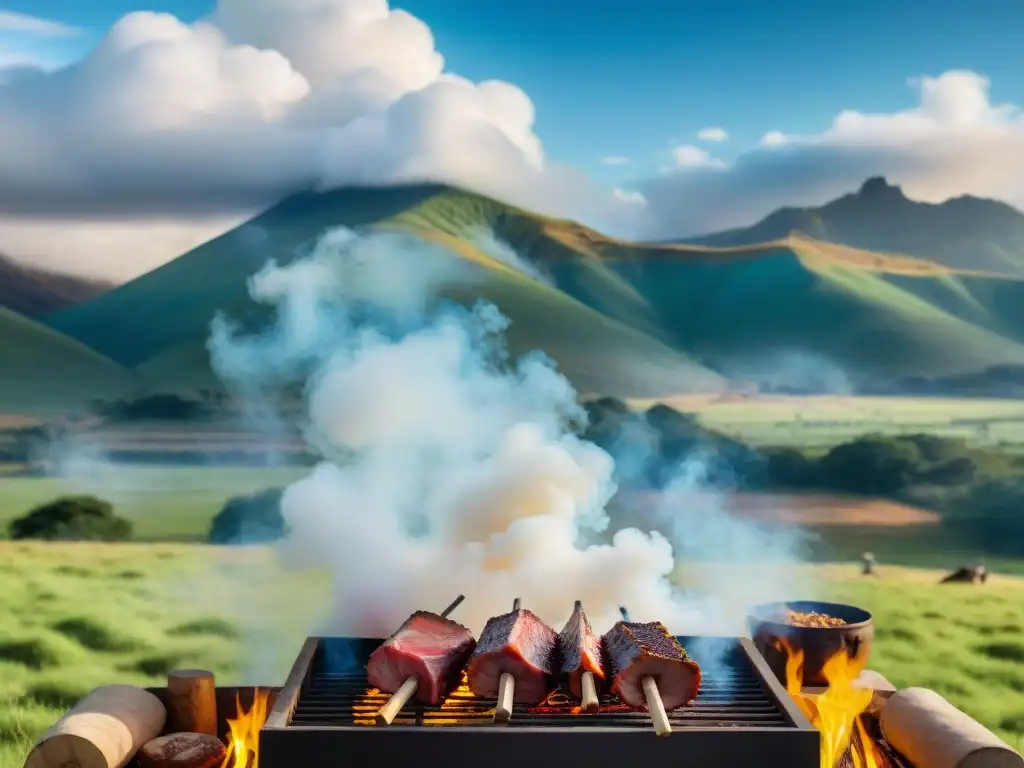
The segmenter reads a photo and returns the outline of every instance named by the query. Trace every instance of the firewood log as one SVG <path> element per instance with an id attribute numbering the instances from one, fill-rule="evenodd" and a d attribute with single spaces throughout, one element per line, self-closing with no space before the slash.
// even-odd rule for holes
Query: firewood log
<path id="1" fill-rule="evenodd" d="M 123 768 L 142 746 L 160 734 L 166 719 L 166 709 L 157 697 L 143 689 L 127 685 L 112 685 L 95 689 L 79 702 L 40 738 L 27 759 L 25 768 L 65 768 L 71 764 L 80 768 Z"/>

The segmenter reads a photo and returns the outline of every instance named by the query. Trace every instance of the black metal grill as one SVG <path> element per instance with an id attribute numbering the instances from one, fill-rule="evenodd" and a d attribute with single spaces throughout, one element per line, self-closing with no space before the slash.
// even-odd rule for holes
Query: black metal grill
<path id="1" fill-rule="evenodd" d="M 632 765 L 637 760 L 668 760 L 671 766 L 713 766 L 720 768 L 785 765 L 789 768 L 818 768 L 818 733 L 799 712 L 747 639 L 725 638 L 679 639 L 705 670 L 699 695 L 694 704 L 668 712 L 673 731 L 669 738 L 656 738 L 648 714 L 629 709 L 610 696 L 603 696 L 598 714 L 579 714 L 574 700 L 564 690 L 557 690 L 538 707 L 515 706 L 510 723 L 501 726 L 492 723 L 496 700 L 477 698 L 462 685 L 438 707 L 409 703 L 389 727 L 375 725 L 374 714 L 390 697 L 367 686 L 365 663 L 380 640 L 328 638 L 308 640 L 261 734 L 261 767 L 270 768 L 335 766 L 339 751 L 361 750 L 388 765 L 415 759 L 418 768 L 451 767 L 453 755 L 476 753 L 492 768 L 515 765 L 520 768 L 527 751 L 531 768 L 566 764 L 566 758 L 595 765 Z"/>

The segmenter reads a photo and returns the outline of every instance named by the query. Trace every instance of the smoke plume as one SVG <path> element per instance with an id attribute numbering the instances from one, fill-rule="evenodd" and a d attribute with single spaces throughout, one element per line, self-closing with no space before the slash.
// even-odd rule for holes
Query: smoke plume
<path id="1" fill-rule="evenodd" d="M 721 553 L 749 565 L 765 555 L 788 551 L 771 537 L 710 512 L 689 524 L 666 507 L 669 535 L 627 527 L 611 531 L 605 506 L 616 490 L 611 455 L 576 436 L 570 425 L 586 419 L 570 383 L 540 352 L 512 360 L 502 340 L 509 321 L 487 302 L 468 309 L 435 302 L 436 287 L 452 277 L 454 258 L 413 238 L 338 230 L 323 237 L 308 259 L 283 267 L 272 264 L 252 279 L 253 298 L 275 309 L 276 325 L 260 335 L 248 336 L 222 318 L 215 323 L 210 344 L 214 364 L 224 380 L 256 391 L 294 375 L 303 378 L 306 436 L 324 458 L 308 475 L 285 490 L 281 508 L 291 533 L 280 545 L 280 555 L 298 568 L 329 568 L 333 579 L 333 603 L 321 632 L 349 636 L 387 637 L 414 609 L 441 610 L 460 592 L 468 596 L 454 617 L 478 632 L 490 616 L 507 611 L 515 598 L 558 628 L 580 599 L 600 632 L 618 619 L 618 605 L 627 605 L 634 620 L 660 620 L 679 633 L 736 633 L 737 606 L 769 595 L 773 580 L 762 574 L 752 583 L 735 579 L 683 593 L 675 586 L 676 552 Z M 695 458 L 677 481 L 689 487 L 702 483 Z"/>

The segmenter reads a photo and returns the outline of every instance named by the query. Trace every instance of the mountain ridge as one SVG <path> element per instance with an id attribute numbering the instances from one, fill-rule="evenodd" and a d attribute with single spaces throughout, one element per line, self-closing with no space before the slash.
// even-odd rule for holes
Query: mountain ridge
<path id="1" fill-rule="evenodd" d="M 782 206 L 752 225 L 674 241 L 685 244 L 730 247 L 782 239 L 795 230 L 815 239 L 881 253 L 929 259 L 951 268 L 1017 276 L 1024 276 L 1024 212 L 999 200 L 963 195 L 936 204 L 908 199 L 900 187 L 889 183 L 884 177 L 876 176 L 866 180 L 858 190 L 813 207 Z"/>
<path id="2" fill-rule="evenodd" d="M 0 305 L 27 317 L 37 318 L 87 301 L 113 288 L 113 284 L 105 281 L 79 277 L 55 271 L 36 268 L 22 263 L 0 253 Z"/>

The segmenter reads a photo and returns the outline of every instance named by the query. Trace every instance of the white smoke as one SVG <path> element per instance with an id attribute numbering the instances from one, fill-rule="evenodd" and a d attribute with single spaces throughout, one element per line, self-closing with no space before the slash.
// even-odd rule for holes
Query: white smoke
<path id="1" fill-rule="evenodd" d="M 326 458 L 310 474 L 287 489 L 281 506 L 291 533 L 279 547 L 283 558 L 301 568 L 328 568 L 333 576 L 333 602 L 323 634 L 386 637 L 415 609 L 440 611 L 460 592 L 468 596 L 454 617 L 478 632 L 489 617 L 507 611 L 515 598 L 558 628 L 580 599 L 599 631 L 618 619 L 618 606 L 627 604 L 634 620 L 660 620 L 679 633 L 706 634 L 735 632 L 736 613 L 718 607 L 731 603 L 713 589 L 685 598 L 671 581 L 677 564 L 668 537 L 631 528 L 609 532 L 605 506 L 615 489 L 612 457 L 596 446 L 577 438 L 568 425 L 584 417 L 571 384 L 539 352 L 511 362 L 502 343 L 508 321 L 489 303 L 470 310 L 432 306 L 428 296 L 451 267 L 435 247 L 408 238 L 341 231 L 324 238 L 308 260 L 284 267 L 271 266 L 252 280 L 252 296 L 277 307 L 278 324 L 267 333 L 249 338 L 221 320 L 215 325 L 211 346 L 216 367 L 226 381 L 246 381 L 251 388 L 295 370 L 306 372 L 307 436 Z M 721 544 L 705 529 L 703 541 Z M 727 589 L 750 593 L 731 581 Z"/>

